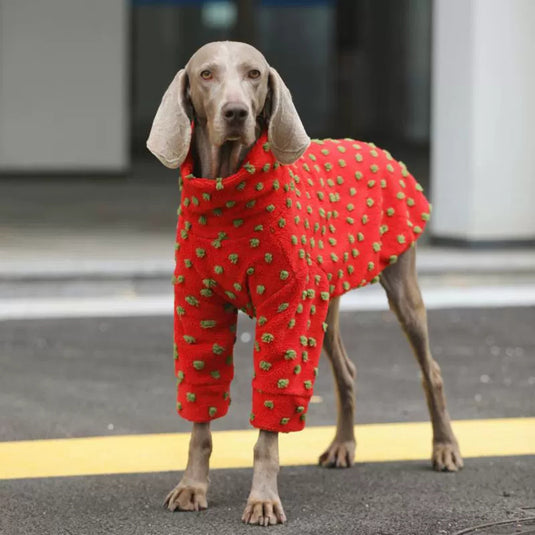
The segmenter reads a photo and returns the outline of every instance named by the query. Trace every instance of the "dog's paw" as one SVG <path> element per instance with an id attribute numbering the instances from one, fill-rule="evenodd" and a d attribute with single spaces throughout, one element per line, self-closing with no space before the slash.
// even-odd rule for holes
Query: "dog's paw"
<path id="1" fill-rule="evenodd" d="M 454 472 L 462 468 L 464 464 L 460 452 L 458 445 L 455 440 L 450 442 L 437 442 L 433 444 L 432 464 L 435 471 Z"/>
<path id="2" fill-rule="evenodd" d="M 256 500 L 250 497 L 248 500 L 246 507 L 242 516 L 242 523 L 264 526 L 286 523 L 286 518 L 280 499 L 278 498 L 267 500 Z"/>
<path id="3" fill-rule="evenodd" d="M 167 496 L 163 505 L 171 511 L 198 511 L 207 508 L 206 486 L 201 484 L 187 484 L 180 482 Z"/>
<path id="4" fill-rule="evenodd" d="M 324 467 L 333 468 L 331 467 L 342 468 L 347 468 L 353 466 L 354 461 L 356 445 L 355 441 L 348 441 L 340 442 L 335 440 L 319 458 L 319 465 Z"/>

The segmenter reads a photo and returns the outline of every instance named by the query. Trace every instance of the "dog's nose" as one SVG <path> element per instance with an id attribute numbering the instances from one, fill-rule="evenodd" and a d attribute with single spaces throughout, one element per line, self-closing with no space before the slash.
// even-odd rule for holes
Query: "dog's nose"
<path id="1" fill-rule="evenodd" d="M 248 110 L 245 105 L 237 103 L 228 103 L 223 106 L 222 111 L 224 119 L 230 124 L 236 124 L 241 123 L 247 118 L 248 114 Z"/>

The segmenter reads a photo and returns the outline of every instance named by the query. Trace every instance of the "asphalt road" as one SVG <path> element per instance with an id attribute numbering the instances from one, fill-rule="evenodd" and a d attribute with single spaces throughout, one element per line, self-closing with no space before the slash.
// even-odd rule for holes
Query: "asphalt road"
<path id="1" fill-rule="evenodd" d="M 7 321 L 0 323 L 0 441 L 104 435 L 187 431 L 190 425 L 175 416 L 173 364 L 170 350 L 172 326 L 169 317 Z M 427 462 L 359 463 L 352 470 L 326 470 L 311 466 L 283 467 L 280 478 L 280 491 L 290 523 L 270 530 L 275 533 L 428 534 L 450 534 L 476 524 L 522 517 L 535 512 L 535 457 L 506 457 L 502 458 L 469 459 L 464 470 L 457 474 L 432 473 Z M 249 489 L 251 470 L 213 470 L 208 512 L 170 514 L 160 507 L 164 495 L 178 481 L 179 473 L 116 475 L 0 481 L 0 534 L 136 534 L 243 533 L 258 529 L 241 526 L 239 519 Z M 454 420 L 535 416 L 535 308 L 429 311 L 433 351 L 443 370 L 450 412 Z M 357 421 L 361 423 L 428 420 L 416 364 L 393 316 L 386 312 L 343 313 L 342 330 L 347 348 L 358 368 Z M 250 408 L 251 349 L 252 323 L 242 317 L 238 337 L 231 413 L 214 425 L 214 429 L 245 429 Z M 329 364 L 322 362 L 307 426 L 334 424 L 335 401 Z M 318 444 L 318 455 L 331 438 L 326 435 L 324 444 Z"/>

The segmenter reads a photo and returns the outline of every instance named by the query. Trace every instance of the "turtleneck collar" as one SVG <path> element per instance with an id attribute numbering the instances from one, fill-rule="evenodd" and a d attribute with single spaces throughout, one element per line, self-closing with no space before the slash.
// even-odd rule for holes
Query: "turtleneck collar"
<path id="1" fill-rule="evenodd" d="M 267 138 L 268 133 L 264 132 L 252 147 L 245 158 L 245 162 L 236 173 L 227 177 L 212 179 L 197 177 L 193 175 L 193 157 L 190 153 L 181 168 L 181 187 L 182 191 L 180 213 L 184 217 L 195 219 L 202 225 L 225 225 L 229 220 L 238 222 L 243 218 L 255 213 L 254 207 L 260 199 L 271 194 L 278 189 L 276 171 L 280 166 L 271 151 Z"/>

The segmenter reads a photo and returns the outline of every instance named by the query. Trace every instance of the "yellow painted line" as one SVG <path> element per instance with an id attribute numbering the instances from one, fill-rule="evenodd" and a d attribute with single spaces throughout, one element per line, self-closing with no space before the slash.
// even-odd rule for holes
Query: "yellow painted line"
<path id="1" fill-rule="evenodd" d="M 152 472 L 176 470 L 183 470 L 186 462 L 189 437 L 187 433 L 159 434 L 0 442 L 0 479 Z M 477 457 L 525 455 L 535 455 L 535 418 L 467 420 L 453 422 L 464 458 Z M 429 459 L 431 450 L 431 425 L 426 422 L 357 425 L 357 462 L 375 462 Z M 310 427 L 301 432 L 280 436 L 280 460 L 282 465 L 303 465 L 316 464 L 318 456 L 328 444 L 334 433 L 334 427 Z M 210 468 L 239 468 L 252 466 L 252 449 L 257 437 L 257 430 L 215 431 L 213 437 L 214 448 Z"/>

